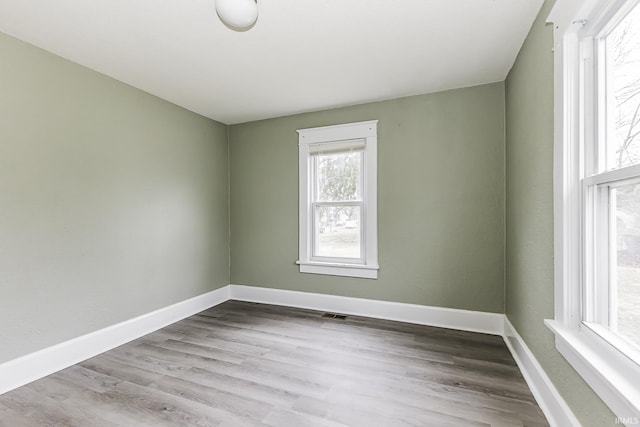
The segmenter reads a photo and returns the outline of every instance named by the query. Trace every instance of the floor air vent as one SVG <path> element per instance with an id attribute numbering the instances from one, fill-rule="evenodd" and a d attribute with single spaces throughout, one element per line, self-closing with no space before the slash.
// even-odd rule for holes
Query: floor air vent
<path id="1" fill-rule="evenodd" d="M 332 313 L 325 313 L 321 316 L 324 318 L 330 318 L 335 319 L 344 320 L 348 317 L 345 315 L 338 314 Z"/>

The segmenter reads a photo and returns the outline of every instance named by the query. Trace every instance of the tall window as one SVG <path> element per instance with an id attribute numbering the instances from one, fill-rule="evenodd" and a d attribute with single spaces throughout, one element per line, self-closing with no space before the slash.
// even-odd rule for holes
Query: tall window
<path id="1" fill-rule="evenodd" d="M 557 0 L 549 20 L 555 23 L 555 147 L 555 250 L 556 268 L 555 319 L 546 322 L 555 334 L 557 348 L 582 377 L 622 420 L 637 420 L 640 413 L 640 6 L 638 0 L 601 0 L 588 3 Z"/>
<path id="2" fill-rule="evenodd" d="M 599 27 L 591 30 L 592 35 L 584 37 L 585 96 L 593 97 L 594 102 L 586 105 L 584 121 L 587 127 L 583 143 L 586 162 L 584 184 L 586 238 L 585 243 L 585 276 L 584 321 L 598 333 L 640 362 L 640 6 L 628 3 L 609 19 L 601 22 Z"/>
<path id="3" fill-rule="evenodd" d="M 377 278 L 377 196 L 376 192 L 377 176 L 377 121 L 341 125 L 299 130 L 300 212 L 300 250 L 298 263 L 301 272 L 369 278 Z"/>
<path id="4" fill-rule="evenodd" d="M 346 261 L 363 265 L 365 252 L 362 244 L 367 240 L 363 234 L 362 213 L 364 207 L 363 186 L 364 140 L 354 140 L 338 143 L 323 143 L 310 146 L 312 186 L 311 191 L 311 202 L 313 237 L 313 249 L 311 259 L 321 261 Z"/>

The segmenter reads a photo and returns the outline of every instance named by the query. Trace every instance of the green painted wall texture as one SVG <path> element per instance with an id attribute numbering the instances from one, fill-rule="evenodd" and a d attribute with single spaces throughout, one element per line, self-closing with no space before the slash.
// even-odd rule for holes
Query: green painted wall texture
<path id="1" fill-rule="evenodd" d="M 585 427 L 614 425 L 614 416 L 555 350 L 552 333 L 545 328 L 543 319 L 553 317 L 553 77 L 552 28 L 544 23 L 553 1 L 547 0 L 505 82 L 229 126 L 199 116 L 133 88 L 0 33 L 0 325 L 0 363 L 231 283 L 499 313 L 505 312 Z M 300 274 L 295 263 L 298 252 L 298 168 L 297 129 L 379 119 L 379 280 Z"/>
<path id="2" fill-rule="evenodd" d="M 0 325 L 0 363 L 34 351 L 192 297 L 229 283 L 228 254 L 228 150 L 227 127 L 0 33 Z"/>
<path id="3" fill-rule="evenodd" d="M 231 283 L 418 304 L 495 312 L 504 312 L 504 88 L 502 82 L 481 86 L 230 126 L 231 216 Z M 298 252 L 298 129 L 378 119 L 378 155 L 379 279 L 375 280 L 301 274 L 296 263 Z"/>
<path id="4" fill-rule="evenodd" d="M 616 424 L 614 416 L 599 398 L 555 349 L 553 334 L 543 325 L 543 319 L 554 317 L 553 246 L 553 76 L 553 28 L 545 22 L 553 2 L 546 1 L 506 81 L 506 259 L 506 313 L 509 318 L 583 425 L 598 427 Z"/>

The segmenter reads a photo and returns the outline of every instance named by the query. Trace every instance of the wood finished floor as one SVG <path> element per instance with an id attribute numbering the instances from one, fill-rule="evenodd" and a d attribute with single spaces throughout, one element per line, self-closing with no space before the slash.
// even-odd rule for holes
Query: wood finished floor
<path id="1" fill-rule="evenodd" d="M 316 426 L 438 426 L 544 426 L 548 425 L 502 339 L 495 336 L 351 316 L 343 320 L 323 318 L 321 312 L 257 304 L 230 301 L 62 371 L 0 396 L 0 426 L 264 426 L 293 427 Z"/>

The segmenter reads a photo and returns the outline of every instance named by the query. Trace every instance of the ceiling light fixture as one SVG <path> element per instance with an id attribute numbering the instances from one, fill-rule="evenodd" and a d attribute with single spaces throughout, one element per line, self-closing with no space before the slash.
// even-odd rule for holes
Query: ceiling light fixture
<path id="1" fill-rule="evenodd" d="M 215 5 L 216 11 L 221 20 L 228 26 L 236 30 L 242 30 L 247 29 L 253 25 L 256 22 L 258 14 L 257 0 L 215 0 Z"/>

